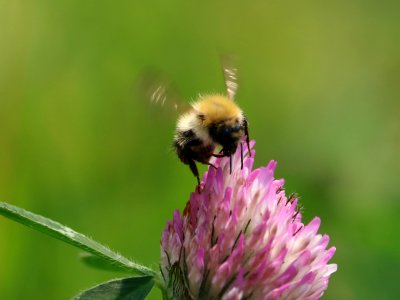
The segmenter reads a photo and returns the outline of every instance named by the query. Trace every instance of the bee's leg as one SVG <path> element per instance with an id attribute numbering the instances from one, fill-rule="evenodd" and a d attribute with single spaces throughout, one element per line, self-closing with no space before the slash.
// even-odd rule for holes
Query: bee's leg
<path id="1" fill-rule="evenodd" d="M 213 153 L 212 156 L 215 157 L 220 158 L 230 156 L 230 155 L 225 154 L 225 150 L 223 147 L 219 152 L 218 154 Z"/>
<path id="2" fill-rule="evenodd" d="M 195 160 L 189 160 L 188 163 L 191 170 L 194 175 L 197 179 L 198 185 L 198 193 L 200 194 L 201 192 L 200 181 L 198 169 L 195 162 L 193 161 Z"/>
<path id="3" fill-rule="evenodd" d="M 241 157 L 241 169 L 243 169 L 243 147 L 242 143 L 240 143 Z"/>
<path id="4" fill-rule="evenodd" d="M 211 163 L 207 162 L 205 162 L 205 164 L 210 166 L 214 168 L 216 171 L 217 169 L 217 167 Z"/>
<path id="5" fill-rule="evenodd" d="M 230 175 L 232 172 L 232 155 L 229 156 L 230 162 Z"/>
<path id="6" fill-rule="evenodd" d="M 249 156 L 251 157 L 250 143 L 249 134 L 248 126 L 248 122 L 246 118 L 244 118 L 243 123 L 245 133 L 246 137 L 246 143 L 248 148 Z"/>

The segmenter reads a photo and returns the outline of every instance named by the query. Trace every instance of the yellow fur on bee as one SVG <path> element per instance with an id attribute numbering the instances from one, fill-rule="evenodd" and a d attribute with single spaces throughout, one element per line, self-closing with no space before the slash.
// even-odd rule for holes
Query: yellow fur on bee
<path id="1" fill-rule="evenodd" d="M 240 108 L 236 105 L 234 101 L 230 99 L 226 96 L 220 95 L 208 95 L 204 96 L 201 96 L 198 101 L 192 104 L 193 108 L 200 114 L 204 115 L 203 125 L 206 126 L 223 121 L 230 121 L 234 123 L 242 120 L 242 112 Z"/>

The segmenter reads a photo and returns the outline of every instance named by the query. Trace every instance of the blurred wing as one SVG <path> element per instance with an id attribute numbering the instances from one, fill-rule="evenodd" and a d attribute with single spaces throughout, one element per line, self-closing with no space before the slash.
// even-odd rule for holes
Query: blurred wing
<path id="1" fill-rule="evenodd" d="M 190 105 L 182 99 L 174 86 L 172 81 L 166 76 L 164 76 L 159 72 L 151 71 L 147 71 L 140 76 L 139 81 L 139 90 L 140 96 L 144 98 L 152 104 L 165 108 L 167 110 L 172 110 L 179 113 L 182 113 L 190 108 Z"/>
<path id="2" fill-rule="evenodd" d="M 232 58 L 228 57 L 224 57 L 220 60 L 222 61 L 222 65 L 226 90 L 228 97 L 232 100 L 234 100 L 237 90 L 238 86 L 237 79 L 237 69 L 234 64 Z"/>

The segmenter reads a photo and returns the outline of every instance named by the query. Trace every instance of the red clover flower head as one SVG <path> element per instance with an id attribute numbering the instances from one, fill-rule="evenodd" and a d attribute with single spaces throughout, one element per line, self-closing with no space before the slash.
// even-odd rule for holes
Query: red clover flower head
<path id="1" fill-rule="evenodd" d="M 336 264 L 327 264 L 335 252 L 335 247 L 327 248 L 329 237 L 317 233 L 320 225 L 320 219 L 316 217 L 305 226 L 302 222 L 298 200 L 293 194 L 287 197 L 283 188 L 284 179 L 274 179 L 275 161 L 271 161 L 267 166 L 252 170 L 255 153 L 253 149 L 250 158 L 246 150 L 242 170 L 239 150 L 233 156 L 233 168 L 230 175 L 229 158 L 216 158 L 212 162 L 218 169 L 210 168 L 202 178 L 202 193 L 193 192 L 182 214 L 175 210 L 172 220 L 167 223 L 161 239 L 161 271 L 164 281 L 164 299 L 221 299 L 226 300 L 243 299 L 319 299 L 327 287 L 330 275 L 337 270 Z"/>

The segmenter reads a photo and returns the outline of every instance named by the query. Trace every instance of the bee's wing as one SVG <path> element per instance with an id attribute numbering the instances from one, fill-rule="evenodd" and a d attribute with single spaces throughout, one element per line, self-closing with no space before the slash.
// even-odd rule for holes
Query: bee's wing
<path id="1" fill-rule="evenodd" d="M 190 108 L 190 105 L 186 102 L 182 98 L 171 80 L 160 72 L 158 71 L 147 71 L 139 76 L 138 85 L 138 91 L 141 98 L 144 98 L 152 104 L 165 108 L 167 110 L 172 110 L 178 113 L 182 113 L 186 111 Z"/>
<path id="2" fill-rule="evenodd" d="M 224 56 L 221 59 L 221 60 L 223 71 L 227 95 L 231 100 L 234 100 L 237 90 L 238 86 L 237 79 L 237 69 L 235 65 L 232 57 Z"/>

